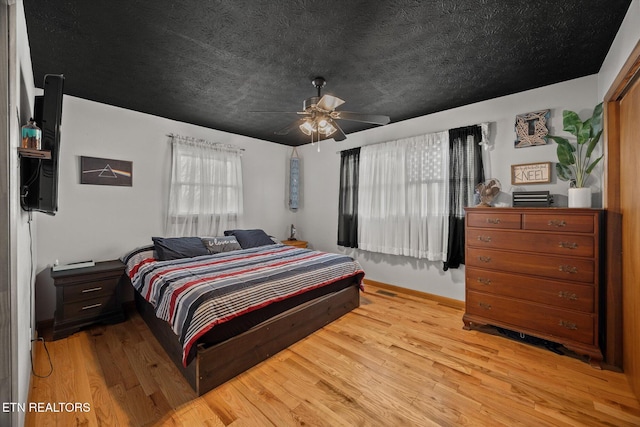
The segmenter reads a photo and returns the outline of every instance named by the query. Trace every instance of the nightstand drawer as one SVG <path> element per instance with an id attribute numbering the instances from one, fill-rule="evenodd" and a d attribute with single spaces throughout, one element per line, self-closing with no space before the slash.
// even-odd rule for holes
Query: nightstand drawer
<path id="1" fill-rule="evenodd" d="M 64 301 L 67 303 L 89 299 L 113 295 L 117 287 L 120 276 L 116 276 L 93 282 L 87 282 L 76 285 L 69 286 L 65 286 L 63 290 Z"/>
<path id="2" fill-rule="evenodd" d="M 77 319 L 91 317 L 95 317 L 101 314 L 112 311 L 117 309 L 121 310 L 121 304 L 118 298 L 112 295 L 107 295 L 100 298 L 95 298 L 73 303 L 65 303 L 63 307 L 62 318 L 65 319 Z"/>

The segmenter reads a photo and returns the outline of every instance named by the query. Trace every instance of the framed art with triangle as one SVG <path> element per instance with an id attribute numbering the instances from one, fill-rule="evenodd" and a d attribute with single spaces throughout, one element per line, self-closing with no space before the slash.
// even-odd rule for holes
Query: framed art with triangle
<path id="1" fill-rule="evenodd" d="M 90 157 L 81 156 L 80 177 L 80 184 L 123 186 L 132 186 L 132 162 L 129 161 Z"/>

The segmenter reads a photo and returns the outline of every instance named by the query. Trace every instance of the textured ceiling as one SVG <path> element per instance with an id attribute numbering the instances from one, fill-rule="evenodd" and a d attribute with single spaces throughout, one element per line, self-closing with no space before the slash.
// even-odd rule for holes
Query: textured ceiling
<path id="1" fill-rule="evenodd" d="M 296 129 L 284 137 L 273 133 L 299 118 L 295 113 L 270 114 L 251 111 L 301 111 L 303 99 L 316 95 L 310 79 L 322 75 L 328 82 L 323 92 L 345 99 L 346 103 L 337 109 L 391 116 L 391 123 L 476 102 L 597 73 L 628 9 L 631 0 L 544 0 L 514 1 L 492 0 L 385 1 L 303 0 L 239 0 L 233 1 L 121 0 L 105 1 L 67 0 L 24 0 L 35 82 L 41 88 L 44 73 L 64 73 L 66 94 L 193 124 L 293 146 L 307 143 L 309 138 Z M 347 135 L 374 126 L 355 122 L 339 121 Z"/>

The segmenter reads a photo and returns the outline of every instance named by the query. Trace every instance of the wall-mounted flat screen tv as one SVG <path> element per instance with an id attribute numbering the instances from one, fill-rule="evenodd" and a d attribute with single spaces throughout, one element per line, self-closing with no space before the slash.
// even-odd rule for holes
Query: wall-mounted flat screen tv
<path id="1" fill-rule="evenodd" d="M 21 166 L 21 180 L 22 184 L 21 193 L 22 209 L 29 211 L 37 211 L 55 215 L 58 209 L 58 174 L 61 128 L 63 90 L 65 77 L 60 74 L 47 74 L 44 78 L 44 94 L 35 98 L 35 118 L 36 124 L 42 131 L 42 150 L 50 151 L 50 159 L 22 157 Z"/>

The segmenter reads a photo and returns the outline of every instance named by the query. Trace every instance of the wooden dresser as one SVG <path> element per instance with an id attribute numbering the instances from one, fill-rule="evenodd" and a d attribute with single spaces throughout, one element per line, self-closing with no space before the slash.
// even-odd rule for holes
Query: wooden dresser
<path id="1" fill-rule="evenodd" d="M 600 242 L 602 211 L 593 209 L 545 208 L 467 208 L 465 225 L 466 235 L 466 308 L 463 320 L 466 328 L 488 324 L 559 343 L 579 354 L 588 355 L 593 366 L 600 367 L 603 358 L 600 346 Z"/>

